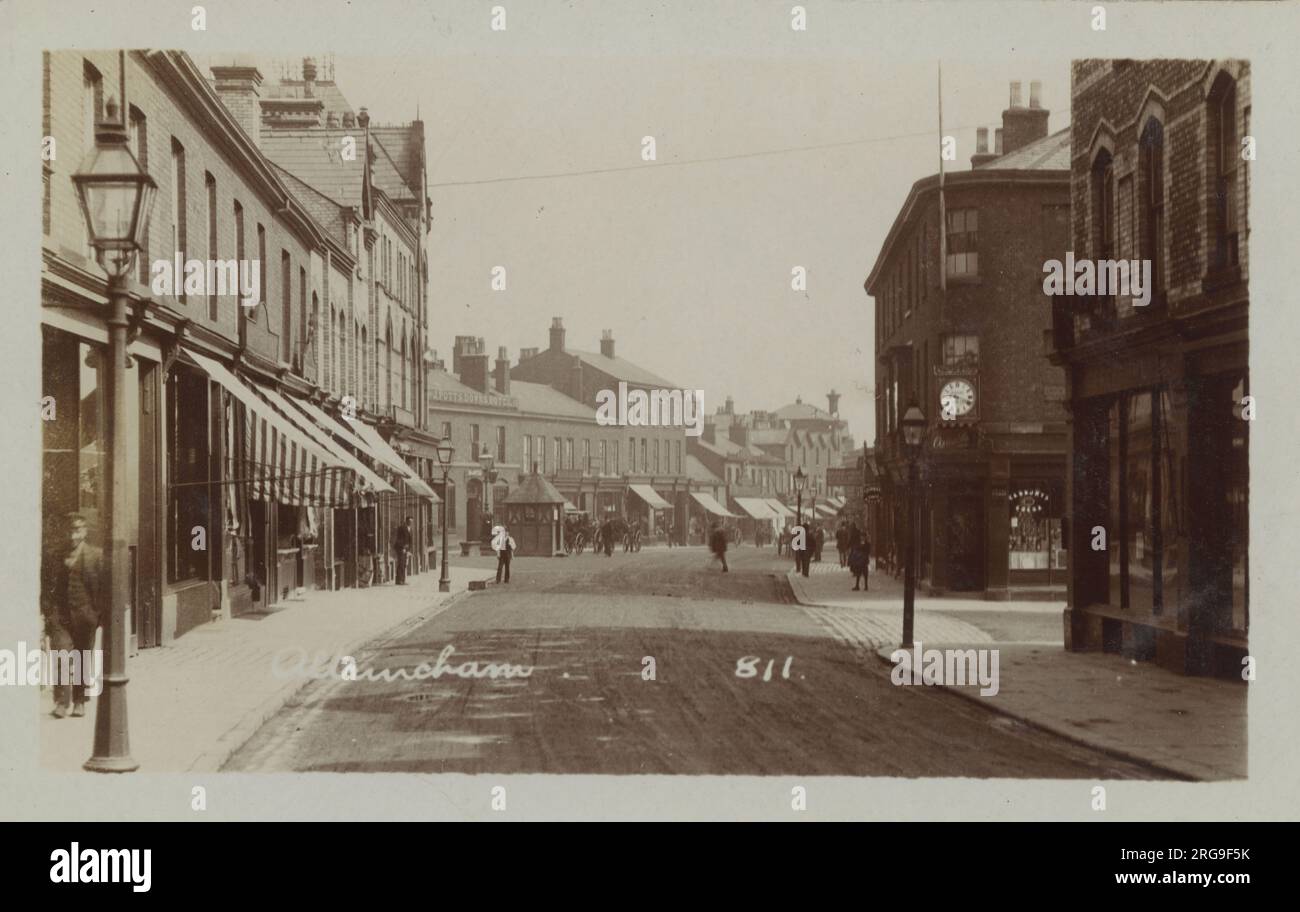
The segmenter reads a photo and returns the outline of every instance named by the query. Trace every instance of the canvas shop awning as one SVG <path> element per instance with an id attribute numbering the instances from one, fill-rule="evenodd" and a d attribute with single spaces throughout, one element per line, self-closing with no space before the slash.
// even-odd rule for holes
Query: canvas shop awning
<path id="1" fill-rule="evenodd" d="M 764 501 L 775 514 L 784 519 L 795 518 L 795 512 L 775 498 L 765 498 Z"/>
<path id="2" fill-rule="evenodd" d="M 666 501 L 655 492 L 653 488 L 648 485 L 642 484 L 633 484 L 628 487 L 635 493 L 649 506 L 654 510 L 672 509 L 672 505 Z"/>
<path id="3" fill-rule="evenodd" d="M 409 488 L 418 494 L 431 500 L 435 503 L 441 502 L 438 496 L 392 448 L 374 428 L 359 420 L 347 421 L 348 426 L 366 445 L 366 449 L 373 454 L 375 458 L 384 463 L 398 473 Z"/>
<path id="4" fill-rule="evenodd" d="M 219 362 L 186 348 L 184 352 L 210 379 L 218 383 L 245 406 L 246 449 L 244 454 L 228 453 L 234 470 L 230 475 L 246 484 L 249 497 L 294 506 L 346 506 L 350 501 L 351 468 L 307 435 Z"/>
<path id="5" fill-rule="evenodd" d="M 763 520 L 779 519 L 780 518 L 761 498 L 736 497 L 735 500 L 738 506 L 754 519 Z"/>
<path id="6" fill-rule="evenodd" d="M 726 518 L 737 518 L 731 513 L 723 507 L 710 495 L 706 493 L 696 493 L 692 492 L 691 496 L 698 504 L 711 514 Z"/>
<path id="7" fill-rule="evenodd" d="M 291 396 L 280 394 L 276 391 L 265 387 L 257 386 L 258 392 L 278 408 L 298 426 L 328 451 L 333 454 L 360 476 L 368 487 L 378 492 L 395 492 L 395 489 L 344 448 L 336 443 L 326 431 L 316 426 L 315 422 L 299 405 L 299 401 Z"/>
<path id="8" fill-rule="evenodd" d="M 816 506 L 816 512 L 822 516 L 831 517 L 836 516 L 838 511 L 833 507 L 824 502 L 819 502 Z"/>

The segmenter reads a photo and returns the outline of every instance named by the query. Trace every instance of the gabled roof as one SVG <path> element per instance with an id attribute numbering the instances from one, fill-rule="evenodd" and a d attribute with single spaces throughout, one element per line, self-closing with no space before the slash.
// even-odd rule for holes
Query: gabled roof
<path id="1" fill-rule="evenodd" d="M 685 458 L 685 474 L 690 480 L 706 484 L 717 485 L 723 484 L 722 480 L 712 472 L 696 457 L 688 453 Z"/>
<path id="2" fill-rule="evenodd" d="M 1012 152 L 987 162 L 980 166 L 978 170 L 1068 170 L 1070 166 L 1071 137 L 1069 126 L 1056 133 L 1033 142 Z"/>
<path id="3" fill-rule="evenodd" d="M 680 388 L 675 384 L 621 357 L 608 357 L 603 354 L 571 349 L 566 349 L 566 353 L 579 358 L 584 365 L 590 365 L 618 379 L 632 384 L 665 389 Z"/>
<path id="4" fill-rule="evenodd" d="M 803 402 L 786 404 L 771 414 L 778 419 L 787 421 L 794 420 L 818 419 L 828 421 L 836 420 L 829 413 L 809 403 Z"/>
<path id="5" fill-rule="evenodd" d="M 289 172 L 327 198 L 340 205 L 360 208 L 363 180 L 364 152 L 359 141 L 354 161 L 343 157 L 344 137 L 361 138 L 356 129 L 319 127 L 311 129 L 262 130 L 260 144 L 261 151 L 281 169 Z"/>
<path id="6" fill-rule="evenodd" d="M 344 207 L 325 196 L 292 173 L 274 162 L 270 163 L 295 198 L 331 236 L 346 248 L 348 242 L 343 213 Z"/>

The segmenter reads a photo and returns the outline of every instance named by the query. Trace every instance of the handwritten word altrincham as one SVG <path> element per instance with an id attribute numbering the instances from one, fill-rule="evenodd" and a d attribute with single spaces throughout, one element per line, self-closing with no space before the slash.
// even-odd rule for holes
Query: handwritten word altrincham
<path id="1" fill-rule="evenodd" d="M 466 661 L 454 666 L 448 662 L 456 650 L 449 644 L 441 652 L 434 663 L 422 662 L 413 668 L 377 669 L 358 670 L 353 656 L 327 656 L 318 654 L 310 665 L 304 650 L 294 647 L 282 650 L 273 658 L 272 673 L 276 678 L 303 677 L 321 679 L 337 677 L 347 681 L 363 680 L 380 681 L 437 679 L 447 675 L 467 679 L 526 678 L 531 676 L 534 667 L 499 663 Z"/>

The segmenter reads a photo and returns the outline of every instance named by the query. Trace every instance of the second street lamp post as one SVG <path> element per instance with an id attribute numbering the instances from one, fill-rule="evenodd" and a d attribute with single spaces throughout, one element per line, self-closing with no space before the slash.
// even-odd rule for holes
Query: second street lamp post
<path id="1" fill-rule="evenodd" d="M 449 496 L 448 483 L 448 473 L 455 449 L 451 446 L 449 437 L 441 440 L 435 449 L 443 477 L 441 521 L 442 527 L 442 551 L 441 572 L 439 582 L 439 592 L 450 592 L 450 581 L 448 563 L 447 500 Z"/>
<path id="2" fill-rule="evenodd" d="M 797 492 L 797 525 L 802 525 L 802 493 L 807 477 L 801 468 L 796 468 L 793 478 L 795 487 Z"/>
<path id="3" fill-rule="evenodd" d="M 491 498 L 491 490 L 497 476 L 494 471 L 495 459 L 488 444 L 484 443 L 480 452 L 479 461 L 483 475 L 484 513 L 489 521 L 489 530 L 493 522 L 493 512 L 494 505 Z"/>
<path id="4" fill-rule="evenodd" d="M 917 462 L 925 432 L 926 418 L 913 398 L 901 421 L 902 431 L 908 466 L 907 510 L 905 560 L 905 580 L 902 646 L 909 647 L 914 643 L 914 609 L 916 578 L 916 556 L 915 551 L 916 529 L 916 498 L 918 482 L 918 471 Z"/>
<path id="5" fill-rule="evenodd" d="M 139 767 L 130 754 L 126 685 L 128 573 L 126 538 L 130 481 L 126 453 L 126 371 L 128 354 L 127 279 L 146 227 L 156 184 L 131 153 L 125 123 L 118 118 L 118 106 L 110 99 L 105 108 L 105 119 L 96 125 L 95 143 L 72 178 L 98 261 L 108 274 L 108 346 L 107 397 L 109 404 L 105 459 L 109 490 L 104 523 L 107 551 L 109 609 L 103 644 L 108 659 L 103 691 L 97 703 L 93 753 L 83 768 L 100 772 L 130 772 Z"/>

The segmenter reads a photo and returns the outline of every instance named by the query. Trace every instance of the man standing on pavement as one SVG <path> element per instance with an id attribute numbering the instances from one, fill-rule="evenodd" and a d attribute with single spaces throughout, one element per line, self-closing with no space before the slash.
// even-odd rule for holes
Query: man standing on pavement
<path id="1" fill-rule="evenodd" d="M 516 547 L 515 541 L 509 534 L 507 525 L 500 525 L 492 528 L 492 535 L 491 544 L 498 557 L 496 581 L 499 585 L 502 581 L 502 575 L 504 569 L 504 582 L 508 584 L 510 580 L 510 570 L 512 555 Z"/>
<path id="2" fill-rule="evenodd" d="M 840 567 L 846 566 L 847 559 L 850 543 L 849 531 L 843 520 L 838 525 L 836 532 L 836 545 L 838 553 Z"/>
<path id="3" fill-rule="evenodd" d="M 815 544 L 813 540 L 813 533 L 806 523 L 801 523 L 792 528 L 791 547 L 796 563 L 796 569 L 803 577 L 808 577 L 810 560 Z"/>
<path id="4" fill-rule="evenodd" d="M 396 585 L 406 585 L 407 560 L 413 542 L 412 529 L 413 521 L 412 517 L 407 516 L 404 523 L 398 526 L 393 539 L 393 547 L 396 558 Z"/>
<path id="5" fill-rule="evenodd" d="M 74 513 L 70 515 L 71 550 L 57 571 L 56 586 L 46 618 L 46 627 L 52 650 L 77 650 L 83 656 L 89 656 L 94 647 L 96 631 L 107 614 L 107 582 L 102 550 L 87 543 L 88 525 L 83 515 Z M 85 715 L 86 690 L 85 679 L 90 669 L 82 667 L 81 682 L 55 684 L 53 716 L 60 718 L 67 716 L 81 717 Z"/>

